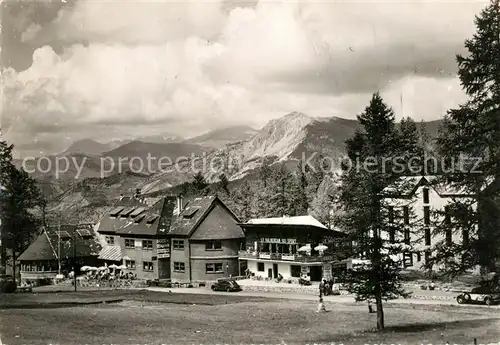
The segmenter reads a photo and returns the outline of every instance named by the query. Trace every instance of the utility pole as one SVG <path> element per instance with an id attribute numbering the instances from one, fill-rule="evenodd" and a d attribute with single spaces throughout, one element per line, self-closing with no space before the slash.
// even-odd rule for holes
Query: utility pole
<path id="1" fill-rule="evenodd" d="M 0 217 L 0 266 L 1 264 L 0 270 L 0 274 L 7 274 L 7 261 L 6 257 L 7 253 L 5 239 L 5 225 L 2 220 L 2 217 Z M 2 203 L 2 207 L 4 206 L 3 203 L 4 202 L 6 198 L 5 193 L 6 188 L 2 185 L 0 183 L 0 202 Z M 1 136 L 1 132 L 0 130 L 0 134 Z"/>
<path id="2" fill-rule="evenodd" d="M 73 233 L 72 239 L 73 251 L 73 264 L 74 282 L 74 290 L 76 293 L 77 289 L 77 284 L 76 267 L 77 263 L 76 262 L 76 234 L 75 236 L 76 229 Z"/>
<path id="3" fill-rule="evenodd" d="M 61 258 L 60 260 L 61 252 L 61 218 L 59 215 L 58 224 L 58 275 L 61 275 Z"/>

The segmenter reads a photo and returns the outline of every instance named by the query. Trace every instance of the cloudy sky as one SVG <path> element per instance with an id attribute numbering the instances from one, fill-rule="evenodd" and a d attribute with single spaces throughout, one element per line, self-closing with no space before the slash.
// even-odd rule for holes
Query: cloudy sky
<path id="1" fill-rule="evenodd" d="M 465 98 L 456 77 L 455 53 L 464 53 L 463 41 L 474 33 L 473 17 L 487 4 L 483 1 L 283 1 L 226 1 L 110 0 L 22 1 L 4 0 L 2 6 L 2 52 L 3 76 L 2 133 L 25 155 L 62 151 L 71 141 L 89 137 L 103 142 L 127 137 L 173 133 L 188 137 L 217 127 L 244 124 L 259 128 L 269 120 L 293 111 L 300 111 L 313 116 L 334 116 L 353 118 L 363 109 L 373 92 L 379 91 L 394 108 L 398 117 L 410 116 L 417 120 L 441 119 L 447 109 L 460 103 Z"/>

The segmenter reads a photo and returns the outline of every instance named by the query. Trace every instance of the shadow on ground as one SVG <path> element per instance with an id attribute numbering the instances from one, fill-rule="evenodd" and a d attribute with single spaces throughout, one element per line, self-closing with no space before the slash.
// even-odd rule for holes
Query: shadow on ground
<path id="1" fill-rule="evenodd" d="M 500 316 L 499 318 L 473 319 L 475 320 L 462 320 L 446 322 L 434 323 L 422 323 L 406 324 L 394 326 L 390 326 L 386 328 L 384 332 L 403 333 L 410 333 L 431 331 L 440 330 L 463 329 L 464 326 L 471 327 L 477 327 L 484 326 L 487 324 L 492 324 L 500 320 Z"/>

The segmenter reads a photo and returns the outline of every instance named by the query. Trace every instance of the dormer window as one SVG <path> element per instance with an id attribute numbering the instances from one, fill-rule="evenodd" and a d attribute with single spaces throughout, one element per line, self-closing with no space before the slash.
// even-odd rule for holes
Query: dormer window
<path id="1" fill-rule="evenodd" d="M 136 209 L 130 214 L 131 219 L 132 218 L 134 218 L 138 216 L 145 211 L 146 211 L 146 208 L 142 207 L 140 207 Z"/>
<path id="2" fill-rule="evenodd" d="M 182 214 L 183 216 L 183 218 L 191 218 L 196 214 L 199 209 L 199 207 L 189 207 L 185 209 Z"/>
<path id="3" fill-rule="evenodd" d="M 146 219 L 147 224 L 153 224 L 159 217 L 158 215 L 154 215 L 149 217 Z"/>
<path id="4" fill-rule="evenodd" d="M 85 238 L 91 238 L 92 236 L 92 235 L 89 230 L 85 229 L 80 229 L 78 230 L 77 231 L 78 235 L 80 235 L 80 237 Z"/>
<path id="5" fill-rule="evenodd" d="M 137 217 L 136 217 L 134 221 L 136 223 L 140 223 L 145 217 L 145 215 L 141 215 Z"/>
<path id="6" fill-rule="evenodd" d="M 117 207 L 111 211 L 109 215 L 112 217 L 117 217 L 120 213 L 120 212 L 124 210 L 124 207 Z"/>
<path id="7" fill-rule="evenodd" d="M 125 218 L 129 216 L 135 209 L 134 207 L 131 207 L 126 209 L 121 212 L 121 217 Z"/>

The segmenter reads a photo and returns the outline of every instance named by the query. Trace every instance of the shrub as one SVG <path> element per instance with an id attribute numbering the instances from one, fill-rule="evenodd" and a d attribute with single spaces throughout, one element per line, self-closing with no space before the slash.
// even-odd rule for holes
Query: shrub
<path id="1" fill-rule="evenodd" d="M 17 287 L 17 285 L 15 281 L 9 280 L 2 284 L 1 288 L 1 292 L 6 293 L 13 293 L 16 291 Z"/>

